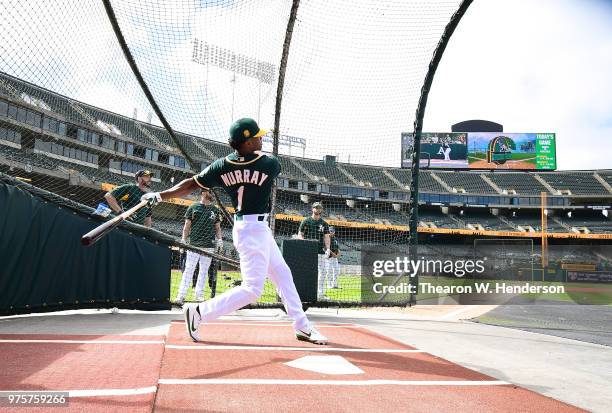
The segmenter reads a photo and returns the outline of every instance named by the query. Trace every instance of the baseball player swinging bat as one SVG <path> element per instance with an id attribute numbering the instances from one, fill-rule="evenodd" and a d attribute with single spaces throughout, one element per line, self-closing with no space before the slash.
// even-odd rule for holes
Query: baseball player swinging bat
<path id="1" fill-rule="evenodd" d="M 296 339 L 316 344 L 327 344 L 328 339 L 317 330 L 304 313 L 301 300 L 294 283 L 291 270 L 285 261 L 268 225 L 268 220 L 270 213 L 270 198 L 275 178 L 281 173 L 281 162 L 275 157 L 261 153 L 262 137 L 266 134 L 252 118 L 242 118 L 235 121 L 230 128 L 230 137 L 228 142 L 235 152 L 216 160 L 201 172 L 191 178 L 185 179 L 173 187 L 161 192 L 146 193 L 141 199 L 149 199 L 154 204 L 170 199 L 187 195 L 197 189 L 222 188 L 231 199 L 235 214 L 232 236 L 234 245 L 240 257 L 241 285 L 203 302 L 183 305 L 185 327 L 192 340 L 200 341 L 198 326 L 204 322 L 209 322 L 258 300 L 264 291 L 265 280 L 268 276 L 279 292 L 288 315 L 292 319 Z"/>
<path id="2" fill-rule="evenodd" d="M 143 200 L 131 208 L 110 220 L 100 225 L 81 237 L 81 244 L 85 246 L 90 246 L 96 242 L 116 227 L 122 222 L 127 219 L 135 213 L 141 208 L 145 206 L 149 203 L 147 200 Z"/>

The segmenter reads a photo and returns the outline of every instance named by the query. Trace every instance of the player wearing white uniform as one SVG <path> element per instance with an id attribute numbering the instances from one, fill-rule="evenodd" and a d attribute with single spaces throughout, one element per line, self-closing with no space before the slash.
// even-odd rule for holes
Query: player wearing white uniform
<path id="1" fill-rule="evenodd" d="M 439 155 L 443 155 L 445 161 L 449 161 L 450 159 L 451 147 L 445 142 L 440 148 L 438 153 Z"/>
<path id="2" fill-rule="evenodd" d="M 218 250 L 222 248 L 223 244 L 220 222 L 221 222 L 221 214 L 218 208 L 212 204 L 212 196 L 209 190 L 202 189 L 199 202 L 193 204 L 188 207 L 184 215 L 185 221 L 182 236 L 182 242 L 186 243 L 188 238 L 190 245 L 202 248 L 206 251 L 213 252 L 215 248 Z M 182 305 L 192 281 L 195 268 L 199 262 L 199 268 L 197 282 L 195 288 L 196 301 L 203 301 L 204 297 L 204 290 L 210 265 L 212 260 L 211 256 L 202 254 L 187 249 L 185 265 L 175 303 Z M 216 241 L 213 245 L 213 236 Z"/>
<path id="3" fill-rule="evenodd" d="M 200 340 L 198 328 L 201 322 L 211 321 L 257 300 L 262 293 L 266 276 L 274 283 L 284 304 L 287 313 L 293 320 L 293 325 L 297 339 L 317 344 L 327 344 L 327 339 L 310 323 L 305 314 L 289 268 L 282 256 L 267 222 L 270 211 L 270 197 L 274 180 L 280 172 L 280 162 L 274 157 L 259 153 L 262 146 L 262 137 L 267 132 L 260 129 L 253 119 L 244 118 L 236 121 L 231 125 L 229 144 L 236 151 L 224 158 L 218 159 L 200 173 L 161 193 L 149 193 L 142 197 L 153 204 L 166 200 L 187 195 L 199 187 L 204 188 L 222 187 L 230 197 L 236 212 L 234 219 L 233 242 L 240 256 L 241 284 L 207 301 L 197 304 L 185 304 L 183 307 L 188 333 L 195 342 Z"/>
<path id="4" fill-rule="evenodd" d="M 335 227 L 329 225 L 330 245 L 330 252 L 329 257 L 327 261 L 327 276 L 328 288 L 331 288 L 335 289 L 339 288 L 338 284 L 339 268 L 338 256 L 340 255 L 339 247 L 337 239 L 335 236 Z"/>

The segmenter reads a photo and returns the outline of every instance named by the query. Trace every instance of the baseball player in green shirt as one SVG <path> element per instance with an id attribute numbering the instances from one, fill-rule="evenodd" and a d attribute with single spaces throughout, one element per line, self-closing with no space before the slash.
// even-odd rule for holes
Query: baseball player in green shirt
<path id="1" fill-rule="evenodd" d="M 119 186 L 108 192 L 104 196 L 106 201 L 115 214 L 119 214 L 131 208 L 140 202 L 142 196 L 150 191 L 150 185 L 152 173 L 147 170 L 138 170 L 135 175 L 136 184 L 127 184 Z M 152 223 L 152 209 L 149 205 L 140 209 L 129 218 L 132 222 L 150 227 Z"/>
<path id="2" fill-rule="evenodd" d="M 318 286 L 317 291 L 318 299 L 324 299 L 324 292 L 325 280 L 327 273 L 326 268 L 327 258 L 331 255 L 330 247 L 329 224 L 322 218 L 323 210 L 323 205 L 319 202 L 312 203 L 312 215 L 304 219 L 300 224 L 298 231 L 298 237 L 304 239 L 311 239 L 318 240 Z"/>
<path id="3" fill-rule="evenodd" d="M 188 238 L 190 245 L 202 248 L 209 252 L 214 252 L 214 249 L 220 250 L 223 246 L 220 222 L 222 217 L 221 212 L 216 206 L 212 204 L 212 195 L 208 189 L 202 189 L 199 202 L 193 204 L 188 207 L 184 215 L 185 221 L 182 236 L 182 242 L 187 243 Z M 199 263 L 199 271 L 195 291 L 196 301 L 204 301 L 204 290 L 210 264 L 212 259 L 210 256 L 187 250 L 186 255 L 185 267 L 183 272 L 181 281 L 175 302 L 182 305 L 192 281 L 193 276 L 196 265 Z"/>
<path id="4" fill-rule="evenodd" d="M 201 323 L 213 320 L 256 301 L 262 294 L 267 276 L 275 285 L 284 304 L 289 317 L 293 319 L 293 326 L 297 340 L 318 344 L 327 344 L 327 338 L 320 333 L 306 317 L 289 268 L 284 259 L 268 225 L 270 210 L 270 199 L 274 181 L 280 172 L 281 166 L 277 158 L 260 152 L 262 145 L 262 138 L 267 132 L 261 129 L 253 119 L 243 118 L 236 121 L 231 125 L 229 143 L 235 152 L 223 158 L 219 158 L 200 173 L 160 193 L 150 193 L 143 196 L 152 205 L 162 201 L 187 195 L 198 188 L 222 187 L 230 198 L 235 211 L 233 231 L 233 242 L 240 256 L 241 284 L 209 300 L 196 304 L 187 304 L 183 306 L 187 332 L 194 341 L 200 341 L 198 328 Z"/>

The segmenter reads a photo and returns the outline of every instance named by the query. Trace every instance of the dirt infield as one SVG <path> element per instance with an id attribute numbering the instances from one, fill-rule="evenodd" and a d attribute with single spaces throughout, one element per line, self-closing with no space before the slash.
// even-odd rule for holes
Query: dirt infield
<path id="1" fill-rule="evenodd" d="M 579 412 L 583 410 L 437 357 L 357 325 L 319 323 L 318 327 L 330 337 L 329 346 L 318 346 L 296 342 L 290 323 L 284 322 L 257 321 L 223 321 L 205 324 L 202 328 L 204 342 L 194 343 L 186 335 L 183 322 L 172 322 L 168 333 L 154 408 L 156 412 L 198 410 L 236 412 L 250 411 L 255 412 L 284 411 L 320 412 L 333 411 L 344 412 L 367 411 L 390 412 L 406 411 L 421 412 L 455 412 L 459 407 L 471 411 L 505 412 L 510 411 Z M 290 364 L 313 357 L 322 359 L 326 363 L 339 358 L 357 370 L 350 373 L 329 370 L 324 372 L 303 368 L 295 368 Z"/>
<path id="2" fill-rule="evenodd" d="M 484 159 L 479 161 L 471 162 L 469 164 L 469 168 L 482 169 L 519 169 L 523 170 L 526 169 L 530 169 L 535 170 L 536 168 L 535 164 L 533 163 L 522 161 L 508 161 L 501 165 L 490 162 L 486 162 Z"/>
<path id="3" fill-rule="evenodd" d="M 477 316 L 470 307 L 456 305 L 447 308 L 415 306 L 402 313 L 349 310 L 310 309 L 310 317 L 330 340 L 330 346 L 317 346 L 295 340 L 290 320 L 279 310 L 243 310 L 201 327 L 203 343 L 194 343 L 187 337 L 180 312 L 152 314 L 121 310 L 117 315 L 106 311 L 85 310 L 73 313 L 0 318 L 0 350 L 4 355 L 0 377 L 3 391 L 68 391 L 69 403 L 61 412 L 104 411 L 111 409 L 131 412 L 170 411 L 270 411 L 274 410 L 327 411 L 456 411 L 458 405 L 474 411 L 579 411 L 608 412 L 612 401 L 609 391 L 609 373 L 612 369 L 609 347 L 507 328 L 456 320 Z M 572 306 L 575 320 L 589 320 L 589 325 L 581 325 L 583 334 L 591 334 L 609 314 L 598 306 L 593 314 L 576 311 L 589 306 Z M 550 316 L 567 318 L 568 306 L 559 306 L 561 313 Z M 44 409 L 23 407 L 19 411 L 40 411 Z"/>

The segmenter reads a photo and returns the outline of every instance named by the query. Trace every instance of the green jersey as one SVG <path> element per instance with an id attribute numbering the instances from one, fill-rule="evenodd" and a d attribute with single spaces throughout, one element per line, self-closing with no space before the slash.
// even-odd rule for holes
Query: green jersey
<path id="1" fill-rule="evenodd" d="M 236 152 L 224 158 L 217 159 L 199 174 L 193 177 L 194 181 L 202 188 L 222 187 L 230 197 L 237 215 L 263 214 L 270 212 L 270 197 L 274 180 L 280 172 L 280 163 L 277 158 L 269 155 L 253 153 L 243 157 Z"/>
<path id="2" fill-rule="evenodd" d="M 337 240 L 335 236 L 331 236 L 330 239 L 330 249 L 334 254 L 338 254 L 339 250 L 339 245 Z"/>
<path id="3" fill-rule="evenodd" d="M 131 208 L 140 202 L 141 198 L 145 193 L 136 184 L 126 184 L 114 188 L 110 193 L 117 201 L 121 208 L 125 211 Z M 143 225 L 146 217 L 150 217 L 152 214 L 152 207 L 145 206 L 137 211 L 137 212 L 130 217 L 130 220 L 138 224 Z"/>
<path id="4" fill-rule="evenodd" d="M 206 205 L 199 203 L 195 203 L 188 207 L 185 213 L 184 218 L 191 221 L 191 227 L 189 241 L 191 245 L 203 248 L 210 248 L 214 247 L 213 239 L 215 238 L 215 224 L 221 222 L 221 215 L 219 209 L 213 205 Z"/>
<path id="5" fill-rule="evenodd" d="M 304 239 L 314 239 L 318 240 L 318 246 L 319 254 L 325 254 L 324 235 L 329 233 L 329 226 L 327 222 L 321 218 L 315 221 L 312 217 L 308 217 L 302 221 L 299 227 L 299 231 L 303 234 Z"/>

